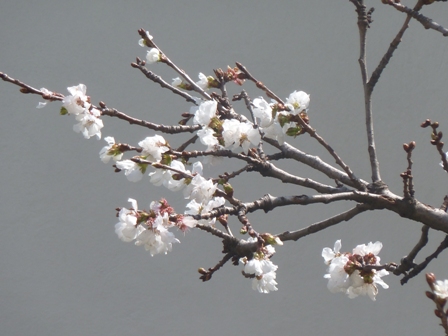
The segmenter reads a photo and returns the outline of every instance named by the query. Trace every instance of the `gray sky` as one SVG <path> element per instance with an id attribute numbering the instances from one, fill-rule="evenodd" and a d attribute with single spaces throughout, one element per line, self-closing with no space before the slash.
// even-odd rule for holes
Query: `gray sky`
<path id="1" fill-rule="evenodd" d="M 272 261 L 277 264 L 278 291 L 264 296 L 252 290 L 250 281 L 241 277 L 241 268 L 228 264 L 206 284 L 198 280 L 198 267 L 212 267 L 221 257 L 221 243 L 204 232 L 175 233 L 181 241 L 169 254 L 152 257 L 142 248 L 121 242 L 114 233 L 115 207 L 128 206 L 127 199 L 133 196 L 142 208 L 163 196 L 181 210 L 185 203 L 178 195 L 144 182 L 135 185 L 100 161 L 97 153 L 107 143 L 93 139 L 87 140 L 72 131 L 73 118 L 59 116 L 60 103 L 49 104 L 44 110 L 37 110 L 38 97 L 21 95 L 15 86 L 2 82 L 0 86 L 1 115 L 0 208 L 2 219 L 0 230 L 0 335 L 129 335 L 146 333 L 165 335 L 233 335 L 239 333 L 262 335 L 362 335 L 393 334 L 401 335 L 444 334 L 432 312 L 435 307 L 423 294 L 427 287 L 423 275 L 403 287 L 393 275 L 385 278 L 391 289 L 381 290 L 375 303 L 365 296 L 353 300 L 327 291 L 321 250 L 340 238 L 345 252 L 357 245 L 379 240 L 385 245 L 380 255 L 383 262 L 398 262 L 417 242 L 421 226 L 392 214 L 369 212 L 352 221 L 279 248 Z M 299 89 L 311 94 L 310 123 L 333 146 L 359 177 L 368 180 L 370 176 L 364 131 L 362 92 L 358 63 L 358 36 L 354 6 L 347 1 L 151 1 L 21 1 L 1 1 L 0 20 L 0 70 L 33 86 L 67 94 L 66 87 L 84 83 L 94 103 L 101 101 L 133 116 L 167 124 L 177 121 L 181 112 L 189 111 L 190 105 L 151 82 L 128 64 L 147 53 L 138 44 L 137 28 L 147 29 L 167 55 L 195 79 L 199 71 L 211 76 L 213 69 L 240 62 L 282 98 Z M 417 141 L 413 164 L 417 199 L 438 208 L 446 192 L 446 175 L 438 165 L 439 157 L 429 143 L 429 131 L 418 126 L 426 118 L 440 121 L 442 130 L 447 129 L 448 40 L 437 32 L 424 30 L 418 22 L 413 22 L 374 93 L 374 121 L 383 180 L 398 194 L 402 191 L 400 175 L 407 165 L 402 142 Z M 248 216 L 257 229 L 274 233 L 301 228 L 347 209 L 347 205 L 289 207 L 266 214 L 258 213 Z M 369 69 L 375 67 L 406 16 L 376 1 L 370 2 L 376 9 L 368 39 Z M 274 196 L 312 193 L 308 190 L 281 185 L 252 173 L 238 180 L 237 196 L 246 202 L 270 193 Z M 133 144 L 155 133 L 105 117 L 103 136 L 113 135 L 119 141 Z M 310 137 L 302 136 L 289 142 L 332 163 L 327 153 Z M 423 12 L 446 27 L 447 4 L 433 4 Z M 285 162 L 282 167 L 297 174 L 328 182 L 324 177 L 300 165 Z M 428 268 L 441 279 L 448 277 L 445 253 Z M 178 75 L 158 63 L 150 68 L 169 81 Z M 445 235 L 432 231 L 430 245 L 424 251 L 429 255 Z M 244 87 L 254 99 L 262 93 L 249 83 Z M 238 231 L 238 221 L 232 220 L 233 231 Z M 241 89 L 229 86 L 231 95 Z M 235 105 L 236 111 L 244 111 L 244 105 Z M 180 143 L 176 138 L 167 138 L 172 143 Z M 216 172 L 206 167 L 209 177 Z"/>

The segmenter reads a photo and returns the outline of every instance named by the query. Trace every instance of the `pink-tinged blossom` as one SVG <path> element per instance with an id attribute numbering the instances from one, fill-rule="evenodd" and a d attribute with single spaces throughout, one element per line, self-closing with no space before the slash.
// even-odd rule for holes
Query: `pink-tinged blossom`
<path id="1" fill-rule="evenodd" d="M 104 126 L 102 120 L 98 118 L 101 114 L 100 110 L 94 109 L 86 110 L 80 114 L 76 115 L 76 120 L 80 122 L 74 125 L 73 130 L 77 133 L 83 133 L 84 138 L 88 139 L 93 136 L 95 136 L 99 139 L 101 139 L 101 130 Z"/>
<path id="2" fill-rule="evenodd" d="M 146 156 L 146 160 L 154 162 L 159 162 L 162 158 L 162 154 L 170 150 L 166 141 L 161 135 L 156 135 L 151 137 L 147 137 L 143 140 L 138 143 L 141 148 L 142 146 L 142 156 Z"/>
<path id="3" fill-rule="evenodd" d="M 140 165 L 130 160 L 124 160 L 122 161 L 118 161 L 116 164 L 117 168 L 125 171 L 125 175 L 129 181 L 133 182 L 137 182 L 141 180 L 143 176 L 144 171 L 144 168 Z"/>
<path id="4" fill-rule="evenodd" d="M 136 200 L 129 198 L 128 201 L 131 202 L 131 209 L 122 208 L 118 214 L 119 222 L 115 226 L 115 231 L 118 236 L 122 241 L 127 242 L 134 240 L 139 232 L 137 228 L 137 220 L 136 213 L 138 208 Z"/>
<path id="5" fill-rule="evenodd" d="M 434 284 L 434 289 L 433 291 L 436 296 L 441 299 L 447 299 L 448 297 L 448 280 L 437 280 Z"/>
<path id="6" fill-rule="evenodd" d="M 354 248 L 352 253 L 340 253 L 341 241 L 337 240 L 333 250 L 327 247 L 323 249 L 322 256 L 328 266 L 327 274 L 323 277 L 329 280 L 327 287 L 332 293 L 341 292 L 346 293 L 349 298 L 354 298 L 360 295 L 368 295 L 374 302 L 378 293 L 378 289 L 377 284 L 386 289 L 390 287 L 380 278 L 390 273 L 385 270 L 360 271 L 361 267 L 372 265 L 379 266 L 380 259 L 378 255 L 382 248 L 382 243 L 380 242 L 359 245 Z"/>
<path id="7" fill-rule="evenodd" d="M 158 49 L 156 48 L 151 48 L 151 49 L 147 51 L 146 59 L 148 64 L 151 64 L 160 61 L 160 57 L 161 55 Z"/>
<path id="8" fill-rule="evenodd" d="M 286 106 L 288 106 L 293 114 L 297 114 L 303 111 L 306 111 L 309 105 L 310 101 L 310 96 L 304 92 L 302 91 L 294 91 L 294 92 L 290 94 L 288 98 L 286 100 Z"/>
<path id="9" fill-rule="evenodd" d="M 203 102 L 198 106 L 194 106 L 190 109 L 190 113 L 195 115 L 194 116 L 193 120 L 194 124 L 196 124 L 200 125 L 207 126 L 210 124 L 210 120 L 214 117 L 216 116 L 217 106 L 217 102 L 214 100 L 208 100 Z"/>
<path id="10" fill-rule="evenodd" d="M 86 94 L 86 87 L 84 84 L 80 84 L 77 86 L 73 86 L 67 88 L 71 95 L 64 97 L 62 101 L 63 106 L 67 109 L 68 113 L 76 115 L 82 114 L 84 111 L 90 107 L 89 98 Z"/>
<path id="11" fill-rule="evenodd" d="M 116 144 L 115 143 L 115 139 L 112 137 L 105 137 L 104 139 L 108 144 L 107 146 L 103 147 L 99 153 L 102 162 L 107 163 L 109 162 L 111 158 L 115 161 L 118 161 L 122 159 L 123 153 L 119 151 Z"/>

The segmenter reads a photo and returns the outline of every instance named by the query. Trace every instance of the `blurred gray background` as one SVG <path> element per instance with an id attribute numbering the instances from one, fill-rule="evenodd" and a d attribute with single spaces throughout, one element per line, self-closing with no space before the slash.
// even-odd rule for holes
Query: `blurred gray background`
<path id="1" fill-rule="evenodd" d="M 44 110 L 35 109 L 40 97 L 20 94 L 16 86 L 0 82 L 1 121 L 0 201 L 0 335 L 236 335 L 240 333 L 251 335 L 442 335 L 432 302 L 424 297 L 427 286 L 423 274 L 402 287 L 395 276 L 384 277 L 391 289 L 380 288 L 376 303 L 363 296 L 353 300 L 327 291 L 321 250 L 341 238 L 344 252 L 359 244 L 380 240 L 384 246 L 380 255 L 383 262 L 397 262 L 408 253 L 420 236 L 420 224 L 401 219 L 398 215 L 376 212 L 365 213 L 348 222 L 277 249 L 273 262 L 279 265 L 277 276 L 279 291 L 265 295 L 252 291 L 250 281 L 241 276 L 241 268 L 228 264 L 205 284 L 198 279 L 197 267 L 211 267 L 222 257 L 220 241 L 201 231 L 175 234 L 181 240 L 168 255 L 151 256 L 142 248 L 121 242 L 114 233 L 115 207 L 129 206 L 128 197 L 136 198 L 141 208 L 164 195 L 181 212 L 185 203 L 177 194 L 152 186 L 147 179 L 136 185 L 99 160 L 98 151 L 107 143 L 94 139 L 87 140 L 72 131 L 74 118 L 59 116 L 60 103 L 49 104 Z M 173 61 L 195 78 L 200 71 L 211 76 L 213 69 L 240 62 L 283 99 L 296 89 L 311 94 L 310 116 L 312 125 L 335 149 L 361 179 L 371 179 L 366 148 L 361 82 L 358 63 L 358 34 L 354 6 L 348 1 L 262 1 L 258 0 L 130 1 L 37 1 L 4 1 L 0 2 L 0 70 L 37 88 L 44 87 L 67 95 L 66 87 L 84 83 L 94 103 L 101 101 L 133 116 L 169 125 L 191 106 L 147 79 L 129 64 L 138 56 L 143 58 L 147 52 L 137 44 L 139 27 L 149 30 L 155 41 Z M 448 39 L 414 21 L 375 90 L 373 107 L 377 145 L 383 179 L 398 195 L 403 190 L 399 174 L 408 166 L 401 144 L 415 139 L 417 147 L 413 155 L 416 198 L 438 208 L 447 192 L 446 174 L 438 165 L 440 158 L 430 143 L 429 130 L 418 127 L 427 118 L 441 122 L 441 130 L 447 130 Z M 350 208 L 353 204 L 336 204 L 328 206 L 286 207 L 266 214 L 254 213 L 248 217 L 259 231 L 278 233 L 288 229 L 299 229 Z M 378 0 L 366 3 L 377 8 L 368 38 L 368 67 L 372 72 L 406 17 Z M 235 181 L 237 197 L 247 202 L 269 193 L 274 195 L 313 194 L 309 190 L 282 185 L 252 173 Z M 104 117 L 103 137 L 111 134 L 118 141 L 134 144 L 155 132 Z M 309 136 L 301 136 L 289 142 L 332 163 L 328 154 Z M 446 3 L 424 7 L 424 13 L 447 27 L 448 8 Z M 327 178 L 291 161 L 279 165 L 291 172 L 328 183 Z M 441 279 L 448 278 L 446 252 L 427 268 Z M 150 68 L 169 81 L 177 75 L 160 63 Z M 431 231 L 431 242 L 423 252 L 431 254 L 445 235 Z M 249 82 L 244 87 L 253 98 L 262 94 Z M 219 169 L 206 167 L 205 176 L 222 173 Z M 229 85 L 230 94 L 238 93 L 241 88 Z M 235 232 L 240 226 L 234 218 L 230 223 Z M 236 111 L 244 111 L 243 104 L 235 104 Z M 168 138 L 171 144 L 181 143 L 175 138 Z"/>

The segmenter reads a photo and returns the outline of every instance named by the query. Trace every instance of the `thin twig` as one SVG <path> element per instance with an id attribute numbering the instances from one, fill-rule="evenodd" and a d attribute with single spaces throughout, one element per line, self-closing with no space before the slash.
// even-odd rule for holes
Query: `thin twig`
<path id="1" fill-rule="evenodd" d="M 408 7 L 402 5 L 401 3 L 393 1 L 389 1 L 388 4 L 392 6 L 396 9 L 401 12 L 407 13 L 410 17 L 411 16 L 418 21 L 423 25 L 425 29 L 432 29 L 439 32 L 444 36 L 448 36 L 448 30 L 443 27 L 429 18 L 421 14 L 414 7 L 414 10 Z"/>
<path id="2" fill-rule="evenodd" d="M 149 70 L 145 67 L 145 63 L 143 62 L 138 58 L 136 63 L 131 63 L 131 66 L 140 70 L 146 77 L 154 82 L 159 84 L 162 88 L 166 88 L 173 92 L 175 94 L 179 95 L 184 98 L 187 102 L 190 102 L 198 106 L 197 99 L 195 99 L 190 95 L 188 93 L 173 86 L 164 80 L 163 80 L 161 76 L 157 75 L 153 72 Z"/>
<path id="3" fill-rule="evenodd" d="M 423 224 L 421 231 L 421 235 L 419 240 L 408 255 L 402 258 L 400 264 L 397 268 L 393 273 L 397 275 L 405 274 L 416 265 L 414 261 L 418 253 L 425 247 L 428 242 L 428 237 L 429 227 Z"/>
<path id="4" fill-rule="evenodd" d="M 430 262 L 434 259 L 437 258 L 440 253 L 447 248 L 448 248 L 448 235 L 446 235 L 444 240 L 441 243 L 434 253 L 433 253 L 426 258 L 424 262 L 421 263 L 416 266 L 406 275 L 402 278 L 400 282 L 402 285 L 404 284 L 410 279 L 416 276 L 427 267 Z"/>
<path id="5" fill-rule="evenodd" d="M 343 221 L 348 221 L 357 215 L 368 210 L 372 210 L 372 207 L 366 204 L 360 204 L 355 207 L 347 211 L 327 219 L 323 221 L 312 224 L 305 228 L 291 232 L 287 231 L 280 234 L 276 235 L 282 241 L 292 240 L 296 241 L 301 238 L 308 235 L 321 231 L 329 227 L 337 224 Z"/>
<path id="6" fill-rule="evenodd" d="M 108 108 L 103 104 L 101 104 L 105 107 L 100 106 L 100 110 L 102 115 L 106 115 L 111 117 L 115 117 L 129 122 L 130 124 L 134 124 L 154 130 L 169 134 L 186 133 L 191 133 L 195 132 L 200 129 L 201 129 L 202 125 L 194 125 L 190 126 L 178 125 L 173 125 L 169 126 L 165 125 L 161 125 L 150 122 L 140 119 L 134 118 L 128 115 L 113 108 Z"/>
<path id="7" fill-rule="evenodd" d="M 364 92 L 365 113 L 367 138 L 368 142 L 368 150 L 372 176 L 372 183 L 377 183 L 381 181 L 379 165 L 376 152 L 374 137 L 371 96 L 372 90 L 368 84 L 368 77 L 366 53 L 366 36 L 369 25 L 369 19 L 366 12 L 366 7 L 363 0 L 349 0 L 355 5 L 358 16 L 358 21 L 357 21 L 360 39 L 360 54 L 358 60 L 360 67 Z"/>
<path id="8" fill-rule="evenodd" d="M 173 69 L 187 81 L 193 88 L 197 92 L 201 95 L 208 100 L 212 100 L 211 96 L 196 84 L 188 75 L 185 71 L 181 69 L 169 59 L 166 55 L 154 42 L 148 35 L 148 33 L 142 28 L 137 31 L 144 40 L 147 46 L 152 47 L 158 49 L 161 54 L 162 62 L 165 63 Z"/>

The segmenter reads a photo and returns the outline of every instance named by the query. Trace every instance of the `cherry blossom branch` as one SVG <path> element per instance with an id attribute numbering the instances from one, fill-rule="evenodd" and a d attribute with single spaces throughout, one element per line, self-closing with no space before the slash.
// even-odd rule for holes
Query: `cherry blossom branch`
<path id="1" fill-rule="evenodd" d="M 337 164 L 341 167 L 353 182 L 358 190 L 365 190 L 365 187 L 362 183 L 354 174 L 348 165 L 345 164 L 345 163 L 328 143 L 310 126 L 304 120 L 299 114 L 294 116 L 296 120 L 302 128 L 306 132 L 313 138 L 317 140 L 330 154 L 335 160 Z M 237 62 L 236 65 L 247 77 L 249 79 L 255 83 L 257 87 L 264 91 L 268 97 L 275 99 L 281 106 L 285 106 L 284 102 L 268 88 L 261 82 L 257 80 L 254 76 L 250 74 L 248 70 L 242 64 Z M 252 109 L 249 109 L 251 112 L 252 114 Z"/>
<path id="2" fill-rule="evenodd" d="M 170 126 L 153 123 L 142 119 L 138 119 L 130 116 L 113 108 L 108 108 L 104 102 L 99 102 L 100 110 L 102 115 L 106 115 L 110 117 L 115 117 L 119 119 L 124 120 L 132 124 L 138 125 L 146 128 L 162 132 L 167 134 L 188 133 L 192 133 L 202 128 L 200 125 L 185 126 L 183 125 L 170 125 Z"/>
<path id="3" fill-rule="evenodd" d="M 282 241 L 286 241 L 291 240 L 296 241 L 301 238 L 314 233 L 324 230 L 329 227 L 340 223 L 344 221 L 349 221 L 357 215 L 368 210 L 375 209 L 369 205 L 365 204 L 358 204 L 353 208 L 347 211 L 337 215 L 329 218 L 323 221 L 312 224 L 305 228 L 300 229 L 295 231 L 286 231 L 280 234 L 275 235 Z"/>
<path id="4" fill-rule="evenodd" d="M 283 170 L 268 162 L 264 164 L 259 166 L 253 166 L 250 171 L 255 171 L 259 172 L 262 176 L 266 176 L 278 179 L 284 183 L 296 184 L 304 187 L 313 189 L 321 193 L 329 194 L 338 193 L 342 191 L 348 191 L 349 189 L 343 186 L 339 187 L 334 187 L 317 182 L 309 178 L 304 178 L 293 175 Z"/>
<path id="5" fill-rule="evenodd" d="M 213 274 L 217 271 L 222 267 L 223 267 L 225 263 L 231 259 L 231 258 L 235 255 L 231 253 L 227 253 L 223 258 L 222 260 L 218 262 L 218 264 L 213 267 L 206 270 L 203 268 L 201 268 L 197 271 L 201 274 L 200 279 L 204 282 L 210 280 Z"/>
<path id="6" fill-rule="evenodd" d="M 444 240 L 441 242 L 439 246 L 434 253 L 433 253 L 426 258 L 425 257 L 425 261 L 417 265 L 405 276 L 400 280 L 401 284 L 405 283 L 410 279 L 416 276 L 427 267 L 430 262 L 434 259 L 437 258 L 440 253 L 444 250 L 448 248 L 448 235 L 446 235 Z"/>
<path id="7" fill-rule="evenodd" d="M 186 92 L 175 87 L 163 80 L 160 76 L 149 70 L 145 67 L 146 62 L 137 57 L 136 62 L 131 63 L 131 66 L 140 70 L 146 77 L 154 82 L 159 84 L 162 88 L 166 88 L 173 92 L 175 94 L 179 95 L 184 98 L 188 102 L 190 102 L 196 105 L 198 105 L 198 104 L 194 98 Z"/>
<path id="8" fill-rule="evenodd" d="M 372 183 L 377 183 L 381 181 L 379 166 L 375 146 L 373 125 L 371 96 L 372 92 L 372 88 L 368 84 L 368 78 L 366 54 L 366 35 L 368 27 L 371 22 L 371 18 L 369 18 L 366 11 L 366 7 L 363 0 L 349 0 L 355 5 L 358 16 L 358 27 L 360 39 L 360 52 L 358 60 L 360 67 L 364 92 L 365 116 L 366 128 L 368 144 L 368 150 L 371 168 L 372 178 Z"/>
<path id="9" fill-rule="evenodd" d="M 438 132 L 437 129 L 439 127 L 439 123 L 437 122 L 433 122 L 432 123 L 430 119 L 426 119 L 421 125 L 422 128 L 427 128 L 425 127 L 431 126 L 432 130 L 431 139 L 430 143 L 435 146 L 437 150 L 441 157 L 443 168 L 447 173 L 448 171 L 448 163 L 446 155 L 443 151 L 443 148 L 444 144 L 441 140 L 443 136 L 443 132 Z"/>
<path id="10" fill-rule="evenodd" d="M 412 9 L 392 0 L 388 0 L 387 4 L 392 6 L 399 11 L 402 12 L 406 13 L 409 17 L 411 17 L 415 19 L 423 25 L 425 29 L 432 29 L 439 32 L 444 36 L 448 36 L 448 30 L 443 27 L 429 18 L 423 15 L 418 12 L 420 8 L 416 9 Z"/>
<path id="11" fill-rule="evenodd" d="M 161 54 L 161 61 L 169 66 L 173 69 L 189 83 L 195 91 L 202 95 L 202 96 L 208 100 L 212 99 L 210 95 L 197 85 L 188 75 L 185 71 L 181 69 L 172 62 L 166 55 L 154 42 L 151 36 L 142 28 L 138 30 L 139 35 L 144 39 L 145 43 L 148 47 L 156 48 Z"/>
<path id="12" fill-rule="evenodd" d="M 25 83 L 24 83 L 17 79 L 15 79 L 2 72 L 0 72 L 0 78 L 5 81 L 16 85 L 22 88 L 20 91 L 21 93 L 28 94 L 28 93 L 35 94 L 42 96 L 43 99 L 51 101 L 61 101 L 64 99 L 64 95 L 63 95 L 59 93 L 53 92 L 49 96 L 49 94 L 43 91 L 36 89 Z"/>
<path id="13" fill-rule="evenodd" d="M 392 41 L 387 51 L 379 63 L 376 69 L 374 70 L 368 83 L 368 84 L 372 92 L 381 75 L 383 71 L 389 62 L 392 57 L 394 52 L 398 47 L 400 43 L 405 32 L 409 26 L 409 23 L 411 19 L 411 15 L 408 15 L 405 20 L 401 28 L 395 37 Z M 421 0 L 419 0 L 414 8 L 415 11 L 419 11 L 423 5 Z"/>
<path id="14" fill-rule="evenodd" d="M 231 150 L 220 149 L 220 150 L 197 151 L 186 151 L 180 152 L 172 150 L 171 153 L 179 157 L 190 158 L 202 157 L 209 156 L 223 157 L 234 158 L 245 161 L 253 165 L 259 165 L 260 161 L 249 156 L 239 153 L 232 152 Z"/>
<path id="15" fill-rule="evenodd" d="M 268 143 L 281 150 L 286 158 L 290 158 L 303 163 L 307 165 L 316 170 L 321 172 L 327 176 L 332 179 L 337 180 L 347 185 L 352 187 L 357 188 L 357 184 L 345 173 L 337 169 L 321 160 L 318 156 L 314 156 L 301 151 L 298 149 L 286 143 L 279 145 L 277 141 L 267 138 L 263 139 Z M 362 187 L 367 187 L 368 183 L 360 179 L 358 181 L 364 186 Z"/>

